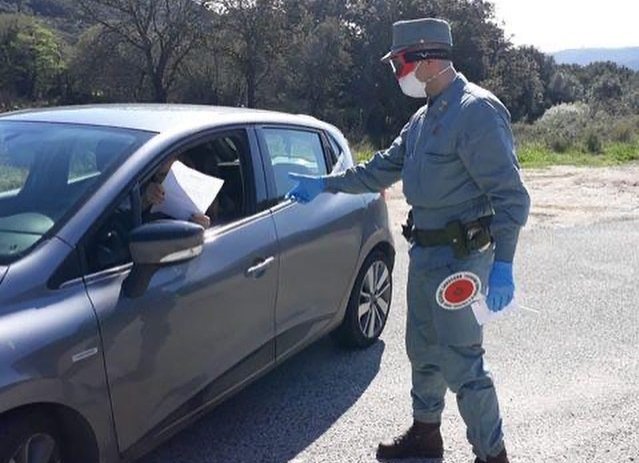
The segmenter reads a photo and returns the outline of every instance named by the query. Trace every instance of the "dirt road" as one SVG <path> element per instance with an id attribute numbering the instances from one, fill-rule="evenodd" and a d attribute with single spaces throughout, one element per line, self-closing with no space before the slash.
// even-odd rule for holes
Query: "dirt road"
<path id="1" fill-rule="evenodd" d="M 624 220 L 639 219 L 639 163 L 615 167 L 599 167 L 595 168 L 585 167 L 557 166 L 545 169 L 527 169 L 523 171 L 524 178 L 532 199 L 532 207 L 527 228 L 548 227 L 567 227 L 577 225 Z M 408 207 L 403 199 L 401 182 L 393 186 L 388 193 L 392 226 L 398 226 L 404 221 Z"/>

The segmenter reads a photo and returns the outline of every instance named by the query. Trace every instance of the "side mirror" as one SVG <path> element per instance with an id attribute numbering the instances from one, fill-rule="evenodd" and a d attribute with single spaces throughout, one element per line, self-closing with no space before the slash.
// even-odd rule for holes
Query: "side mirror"
<path id="1" fill-rule="evenodd" d="M 204 235 L 204 230 L 201 226 L 189 222 L 173 220 L 159 220 L 135 228 L 129 235 L 129 246 L 134 266 L 123 284 L 124 295 L 130 298 L 140 297 L 146 290 L 153 275 L 160 267 L 188 261 L 200 255 L 203 249 Z"/>

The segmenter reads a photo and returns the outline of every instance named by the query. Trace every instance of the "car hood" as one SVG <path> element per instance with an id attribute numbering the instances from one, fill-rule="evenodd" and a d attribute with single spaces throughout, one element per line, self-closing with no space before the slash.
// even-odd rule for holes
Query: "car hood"
<path id="1" fill-rule="evenodd" d="M 1 283 L 5 276 L 8 270 L 8 268 L 9 267 L 0 265 L 0 283 Z"/>

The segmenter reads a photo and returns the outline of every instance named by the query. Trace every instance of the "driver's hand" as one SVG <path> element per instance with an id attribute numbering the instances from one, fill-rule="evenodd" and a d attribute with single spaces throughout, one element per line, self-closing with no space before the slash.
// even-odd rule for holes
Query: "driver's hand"
<path id="1" fill-rule="evenodd" d="M 190 221 L 196 223 L 200 225 L 204 228 L 206 229 L 210 227 L 211 223 L 210 219 L 207 215 L 199 213 L 198 213 L 191 215 L 190 220 Z"/>

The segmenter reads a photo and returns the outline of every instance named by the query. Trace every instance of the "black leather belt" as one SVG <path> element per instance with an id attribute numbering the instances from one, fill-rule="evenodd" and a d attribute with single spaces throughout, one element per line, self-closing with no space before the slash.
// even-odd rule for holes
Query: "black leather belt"
<path id="1" fill-rule="evenodd" d="M 416 229 L 414 228 L 411 233 L 411 238 L 419 245 L 425 247 L 439 246 L 446 245 L 450 244 L 451 240 L 448 235 L 445 229 L 428 230 Z"/>
<path id="2" fill-rule="evenodd" d="M 490 231 L 490 223 L 492 216 L 486 216 L 470 222 L 463 224 L 459 221 L 453 221 L 447 224 L 445 228 L 428 230 L 424 229 L 418 229 L 411 226 L 409 235 L 411 241 L 422 247 L 451 246 L 457 258 L 462 258 L 466 257 L 473 251 L 486 249 L 492 242 L 492 237 Z"/>

